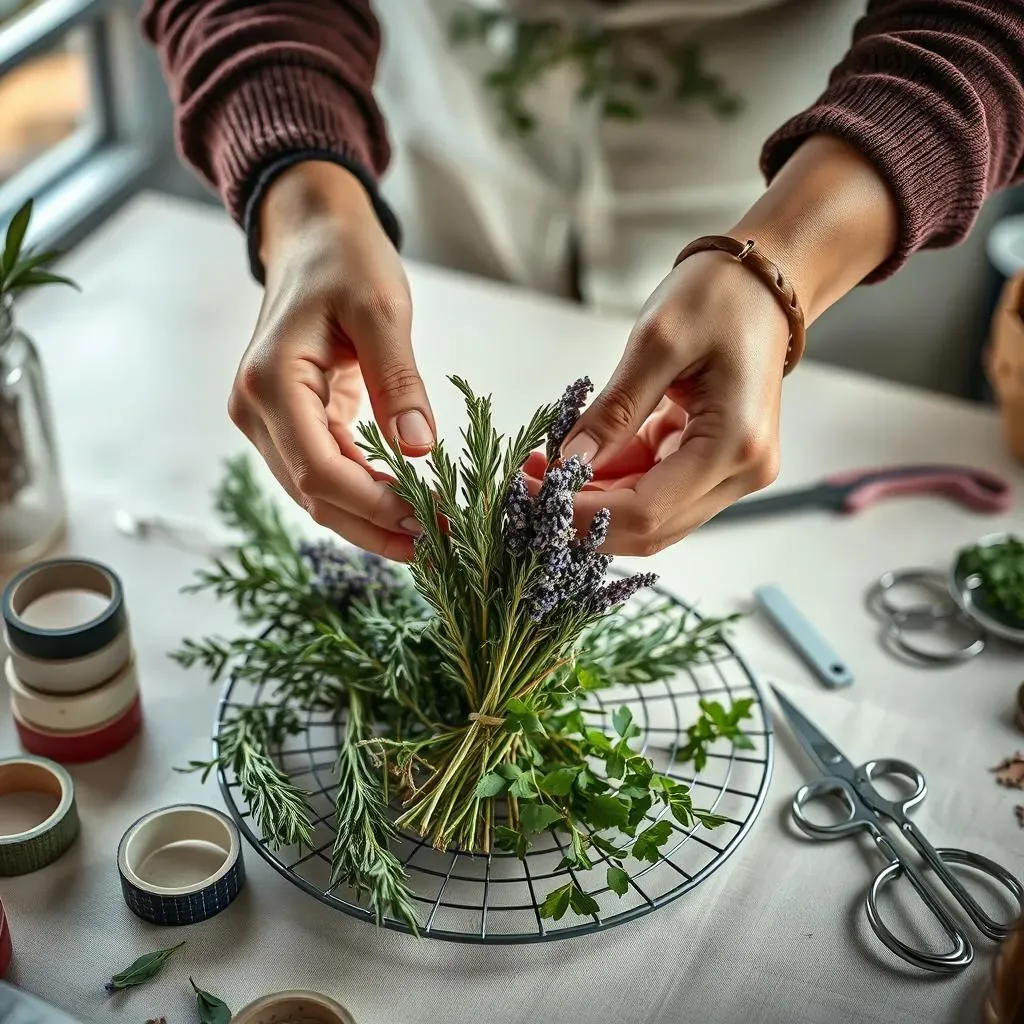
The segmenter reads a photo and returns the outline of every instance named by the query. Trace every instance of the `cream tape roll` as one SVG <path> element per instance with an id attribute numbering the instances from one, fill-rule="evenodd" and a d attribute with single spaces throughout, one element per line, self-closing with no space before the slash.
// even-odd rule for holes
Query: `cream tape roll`
<path id="1" fill-rule="evenodd" d="M 130 631 L 126 620 L 124 629 L 110 643 L 91 654 L 65 660 L 45 660 L 31 657 L 11 648 L 10 658 L 17 676 L 24 684 L 41 693 L 72 695 L 90 690 L 111 679 L 123 670 L 132 657 L 132 641 Z"/>
<path id="2" fill-rule="evenodd" d="M 133 657 L 115 677 L 84 693 L 61 695 L 41 693 L 27 686 L 15 670 L 13 659 L 8 657 L 5 668 L 12 704 L 19 717 L 31 724 L 44 729 L 77 732 L 88 730 L 119 716 L 134 702 L 139 690 Z"/>

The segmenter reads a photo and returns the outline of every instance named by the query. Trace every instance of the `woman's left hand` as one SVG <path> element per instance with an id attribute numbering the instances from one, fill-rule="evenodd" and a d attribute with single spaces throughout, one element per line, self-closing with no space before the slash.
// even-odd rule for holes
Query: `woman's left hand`
<path id="1" fill-rule="evenodd" d="M 611 526 L 604 549 L 611 554 L 647 556 L 677 542 L 734 501 L 773 482 L 779 467 L 779 418 L 783 370 L 790 333 L 787 319 L 769 289 L 748 269 L 726 254 L 701 252 L 680 263 L 659 286 L 642 311 L 614 375 L 580 419 L 563 446 L 564 456 L 576 454 L 594 466 L 594 479 L 576 499 L 576 527 L 583 531 L 599 508 L 611 509 Z M 544 470 L 544 457 L 535 454 L 527 464 L 526 473 L 538 484 Z"/>
<path id="2" fill-rule="evenodd" d="M 594 480 L 576 497 L 576 528 L 585 531 L 599 508 L 611 510 L 611 527 L 603 549 L 611 554 L 648 556 L 682 539 L 733 502 L 774 482 L 779 468 L 779 422 L 783 372 L 790 335 L 789 323 L 776 297 L 754 272 L 727 254 L 703 251 L 684 260 L 664 279 L 644 307 L 611 380 L 579 420 L 563 446 L 563 455 L 579 455 L 594 466 Z M 801 303 L 806 326 L 886 261 L 897 245 L 900 220 L 896 200 L 872 162 L 839 138 L 816 134 L 801 144 L 762 196 L 729 234 L 741 242 L 751 238 L 785 273 Z M 544 458 L 535 454 L 525 467 L 535 485 L 543 475 Z"/>

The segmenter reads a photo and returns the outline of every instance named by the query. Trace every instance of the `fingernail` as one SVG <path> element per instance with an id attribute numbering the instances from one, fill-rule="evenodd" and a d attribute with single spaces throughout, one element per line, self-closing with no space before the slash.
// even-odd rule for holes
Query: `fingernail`
<path id="1" fill-rule="evenodd" d="M 397 419 L 397 426 L 399 437 L 405 444 L 415 447 L 423 447 L 433 445 L 434 437 L 427 420 L 419 410 L 413 410 L 401 414 Z"/>
<path id="2" fill-rule="evenodd" d="M 403 530 L 414 536 L 419 536 L 423 531 L 421 526 L 414 517 L 405 517 L 399 524 Z"/>
<path id="3" fill-rule="evenodd" d="M 586 432 L 581 432 L 563 447 L 563 457 L 568 458 L 576 456 L 585 464 L 591 463 L 597 454 L 599 447 L 599 442 Z"/>

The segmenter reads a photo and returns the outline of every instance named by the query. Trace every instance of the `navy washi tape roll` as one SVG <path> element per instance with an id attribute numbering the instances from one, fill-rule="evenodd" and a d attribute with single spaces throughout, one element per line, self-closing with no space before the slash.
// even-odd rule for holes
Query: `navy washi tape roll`
<path id="1" fill-rule="evenodd" d="M 118 576 L 107 567 L 92 561 L 81 559 L 60 558 L 33 564 L 22 570 L 10 580 L 2 595 L 2 615 L 9 645 L 23 656 L 44 660 L 63 660 L 79 658 L 93 654 L 115 641 L 125 629 L 127 622 L 122 584 Z M 64 591 L 87 591 L 108 598 L 109 603 L 97 616 L 85 623 L 65 628 L 51 628 L 32 625 L 21 617 L 26 609 L 42 597 Z"/>
<path id="2" fill-rule="evenodd" d="M 203 921 L 223 911 L 241 891 L 245 878 L 240 836 L 235 824 L 220 811 L 199 804 L 179 804 L 153 811 L 136 821 L 124 834 L 119 845 L 117 859 L 123 894 L 129 909 L 142 919 L 157 925 L 182 925 Z"/>

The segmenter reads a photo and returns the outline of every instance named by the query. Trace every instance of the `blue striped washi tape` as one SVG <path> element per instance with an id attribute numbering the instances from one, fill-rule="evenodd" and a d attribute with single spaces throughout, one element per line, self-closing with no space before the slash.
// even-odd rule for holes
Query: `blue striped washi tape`
<path id="1" fill-rule="evenodd" d="M 125 833 L 119 845 L 117 859 L 123 895 L 129 909 L 145 921 L 159 925 L 193 924 L 210 918 L 224 910 L 236 897 L 244 886 L 245 876 L 240 836 L 235 824 L 219 810 L 198 804 L 178 804 L 152 811 L 135 822 Z"/>
<path id="2" fill-rule="evenodd" d="M 46 819 L 27 831 L 6 834 L 0 826 L 0 876 L 7 877 L 26 874 L 51 864 L 67 851 L 79 833 L 79 820 L 71 776 L 61 765 L 44 758 L 27 755 L 0 760 L 0 796 L 36 792 L 56 797 L 57 805 Z"/>

